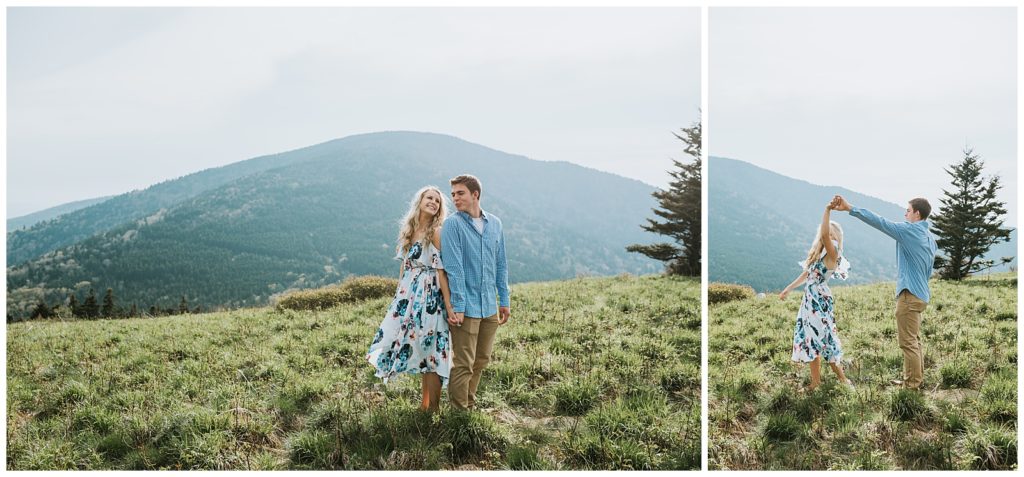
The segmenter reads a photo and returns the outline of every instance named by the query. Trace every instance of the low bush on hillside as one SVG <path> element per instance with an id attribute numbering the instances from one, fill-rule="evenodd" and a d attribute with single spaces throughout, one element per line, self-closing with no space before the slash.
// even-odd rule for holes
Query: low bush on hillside
<path id="1" fill-rule="evenodd" d="M 708 286 L 708 303 L 713 304 L 724 303 L 736 300 L 740 300 L 754 297 L 755 293 L 752 287 L 744 285 L 727 284 L 719 283 L 710 283 Z"/>
<path id="2" fill-rule="evenodd" d="M 331 308 L 348 303 L 353 303 L 383 297 L 393 296 L 398 285 L 398 279 L 378 276 L 361 276 L 348 278 L 340 284 L 317 289 L 296 291 L 281 297 L 276 304 L 277 310 L 321 310 Z"/>

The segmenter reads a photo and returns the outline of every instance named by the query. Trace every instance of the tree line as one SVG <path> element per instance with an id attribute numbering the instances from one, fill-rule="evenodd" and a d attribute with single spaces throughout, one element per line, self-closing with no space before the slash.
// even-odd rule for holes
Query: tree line
<path id="1" fill-rule="evenodd" d="M 77 293 L 71 293 L 66 301 L 51 305 L 42 297 L 30 312 L 28 319 L 47 319 L 56 318 L 79 319 L 108 319 L 150 317 L 177 315 L 204 312 L 201 305 L 190 308 L 187 297 L 182 295 L 177 307 L 163 308 L 153 305 L 146 308 L 139 308 L 135 302 L 127 308 L 118 305 L 112 288 L 107 288 L 102 300 L 98 300 L 94 289 L 90 288 L 83 300 L 79 300 Z M 19 320 L 9 310 L 7 316 L 8 324 Z"/>

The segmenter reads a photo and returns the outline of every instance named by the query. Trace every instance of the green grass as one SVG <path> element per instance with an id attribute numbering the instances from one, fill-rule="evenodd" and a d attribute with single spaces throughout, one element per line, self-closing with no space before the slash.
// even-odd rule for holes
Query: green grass
<path id="1" fill-rule="evenodd" d="M 888 382 L 902 376 L 902 355 L 896 340 L 893 283 L 835 288 L 837 319 L 847 373 L 857 385 L 852 391 L 838 384 L 833 373 L 823 365 L 823 385 L 811 394 L 799 394 L 798 389 L 809 384 L 809 369 L 790 363 L 792 335 L 800 295 L 781 301 L 774 296 L 712 305 L 709 310 L 709 467 L 717 469 L 1015 469 L 1017 437 L 1017 368 L 1016 275 L 999 274 L 958 283 L 932 280 L 932 301 L 924 313 L 922 332 L 925 355 L 925 381 L 922 393 L 901 390 Z"/>
<path id="2" fill-rule="evenodd" d="M 8 470 L 59 469 L 694 469 L 700 466 L 700 282 L 691 279 L 622 276 L 514 285 L 512 321 L 498 330 L 493 361 L 484 374 L 478 394 L 479 412 L 458 412 L 447 408 L 447 394 L 439 415 L 418 412 L 420 385 L 417 377 L 407 377 L 382 386 L 363 357 L 388 303 L 387 298 L 312 312 L 260 309 L 162 318 L 80 322 L 27 322 L 8 326 L 7 462 Z"/>

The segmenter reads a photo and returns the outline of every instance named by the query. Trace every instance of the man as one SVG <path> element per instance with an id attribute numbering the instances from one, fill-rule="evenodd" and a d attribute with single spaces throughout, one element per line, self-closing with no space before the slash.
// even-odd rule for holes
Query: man
<path id="1" fill-rule="evenodd" d="M 451 332 L 453 360 L 448 387 L 451 402 L 456 408 L 470 409 L 475 407 L 475 395 L 483 370 L 490 360 L 495 334 L 498 326 L 506 323 L 510 317 L 508 279 L 502 223 L 497 217 L 481 209 L 480 202 L 482 188 L 479 180 L 471 175 L 461 175 L 450 180 L 453 202 L 458 212 L 448 217 L 442 228 L 442 244 L 441 256 L 448 279 L 453 315 L 448 318 Z"/>
<path id="2" fill-rule="evenodd" d="M 899 344 L 904 356 L 903 380 L 894 380 L 892 384 L 900 384 L 909 389 L 919 390 L 923 380 L 923 354 L 920 335 L 921 315 L 930 299 L 930 293 L 928 281 L 932 273 L 937 248 L 936 241 L 930 233 L 927 219 L 931 211 L 929 203 L 924 198 L 916 198 L 909 201 L 905 216 L 906 222 L 900 223 L 891 222 L 866 209 L 854 207 L 841 196 L 837 195 L 832 200 L 833 209 L 845 211 L 896 240 L 897 250 L 896 318 Z"/>

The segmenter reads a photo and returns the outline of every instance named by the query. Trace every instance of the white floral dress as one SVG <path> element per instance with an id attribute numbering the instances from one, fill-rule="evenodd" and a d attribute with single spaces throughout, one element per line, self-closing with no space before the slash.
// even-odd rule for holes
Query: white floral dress
<path id="1" fill-rule="evenodd" d="M 446 386 L 451 364 L 451 348 L 447 316 L 437 270 L 443 270 L 440 253 L 428 240 L 425 247 L 420 241 L 413 244 L 404 257 L 395 257 L 404 260 L 404 271 L 393 301 L 389 307 L 366 356 L 367 361 L 376 368 L 376 376 L 384 379 L 384 383 L 401 373 L 436 373 L 442 378 L 442 385 Z"/>
<path id="2" fill-rule="evenodd" d="M 805 363 L 810 362 L 820 355 L 825 362 L 839 363 L 843 353 L 835 322 L 834 307 L 834 300 L 828 285 L 828 279 L 834 277 L 847 280 L 850 264 L 840 253 L 835 270 L 828 271 L 822 257 L 806 268 L 808 272 L 803 299 L 797 315 L 791 361 Z"/>

